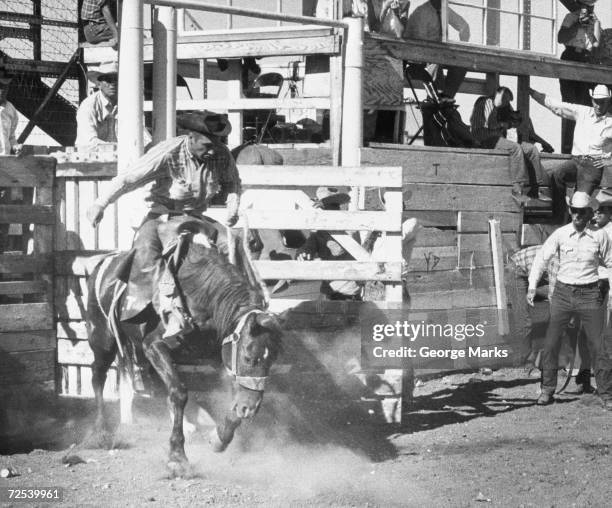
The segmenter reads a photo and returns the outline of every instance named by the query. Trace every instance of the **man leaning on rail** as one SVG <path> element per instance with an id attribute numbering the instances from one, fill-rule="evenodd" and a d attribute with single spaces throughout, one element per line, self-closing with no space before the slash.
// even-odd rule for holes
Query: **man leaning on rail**
<path id="1" fill-rule="evenodd" d="M 600 185 L 604 167 L 612 165 L 610 158 L 612 154 L 612 114 L 610 110 L 612 95 L 606 85 L 597 85 L 590 94 L 592 107 L 562 102 L 530 88 L 530 94 L 532 98 L 555 114 L 565 119 L 574 120 L 576 124 L 574 135 L 571 160 L 565 161 L 554 169 L 551 175 L 551 185 L 553 193 L 553 214 L 556 222 L 560 224 L 566 223 L 568 218 L 565 200 L 567 184 L 576 183 L 576 190 L 585 192 L 590 195 Z"/>
<path id="2" fill-rule="evenodd" d="M 542 364 L 541 394 L 537 400 L 537 405 L 547 405 L 554 402 L 553 395 L 557 386 L 558 358 L 562 334 L 574 315 L 580 319 L 588 343 L 597 386 L 597 392 L 605 409 L 612 410 L 612 336 L 604 333 L 605 303 L 606 293 L 599 283 L 598 269 L 601 263 L 608 269 L 612 267 L 612 243 L 604 230 L 595 230 L 587 227 L 599 202 L 584 192 L 576 191 L 569 203 L 572 222 L 554 231 L 537 254 L 530 273 L 527 297 L 528 304 L 533 307 L 537 284 L 552 256 L 559 256 L 557 280 L 550 302 L 550 318 L 543 349 Z"/>
<path id="3" fill-rule="evenodd" d="M 237 222 L 241 183 L 235 162 L 227 146 L 221 142 L 221 138 L 230 134 L 231 126 L 226 116 L 203 111 L 181 115 L 177 119 L 177 125 L 189 133 L 160 143 L 111 180 L 110 185 L 87 211 L 87 217 L 94 227 L 101 221 L 105 208 L 124 194 L 152 182 L 147 198 L 150 210 L 135 236 L 133 245 L 136 251 L 133 271 L 139 273 L 145 284 L 152 288 L 152 274 L 160 264 L 163 246 L 158 234 L 158 223 L 166 217 L 185 215 L 202 218 L 202 214 L 216 195 L 227 195 L 226 204 L 227 210 L 226 225 L 232 226 Z M 165 329 L 164 338 L 169 339 L 188 333 L 192 327 L 189 316 L 185 309 L 175 287 L 173 279 L 165 270 L 159 285 L 159 307 Z M 130 309 L 124 319 L 134 317 L 141 309 Z"/>

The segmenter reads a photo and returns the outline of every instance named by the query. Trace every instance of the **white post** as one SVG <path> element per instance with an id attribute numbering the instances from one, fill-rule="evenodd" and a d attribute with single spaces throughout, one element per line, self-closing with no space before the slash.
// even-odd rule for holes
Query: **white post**
<path id="1" fill-rule="evenodd" d="M 176 9 L 171 7 L 156 7 L 154 12 L 153 37 L 153 142 L 158 143 L 176 135 L 176 75 L 177 63 L 176 59 L 177 25 L 177 16 Z"/>
<path id="2" fill-rule="evenodd" d="M 362 147 L 363 137 L 362 72 L 364 58 L 363 51 L 363 18 L 344 18 L 343 22 L 347 23 L 345 64 L 343 98 L 341 153 L 341 162 L 343 166 L 360 166 L 360 148 Z M 356 210 L 358 205 L 358 192 L 355 188 L 351 193 L 351 200 L 350 205 L 351 209 Z"/>
<path id="3" fill-rule="evenodd" d="M 143 154 L 143 11 L 143 0 L 124 0 L 122 6 L 119 72 L 118 97 L 118 171 L 122 170 L 133 160 Z"/>
<path id="4" fill-rule="evenodd" d="M 229 77 L 227 84 L 227 98 L 230 105 L 234 100 L 242 98 L 241 67 L 241 59 L 230 59 L 229 66 L 226 72 Z M 243 118 L 243 110 L 230 110 L 228 114 L 228 118 L 232 127 L 232 130 L 228 137 L 228 146 L 232 149 L 242 144 Z"/>

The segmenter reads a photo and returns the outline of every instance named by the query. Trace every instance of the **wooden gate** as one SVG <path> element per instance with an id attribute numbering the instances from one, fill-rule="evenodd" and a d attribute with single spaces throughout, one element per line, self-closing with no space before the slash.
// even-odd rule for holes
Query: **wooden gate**
<path id="1" fill-rule="evenodd" d="M 56 217 L 53 207 L 54 191 L 55 159 L 46 157 L 18 157 L 2 156 L 0 160 L 0 260 L 0 387 L 6 395 L 27 392 L 31 386 L 55 389 L 56 342 L 53 309 L 53 252 Z M 18 246 L 10 246 L 8 240 L 9 224 L 21 225 L 21 236 Z M 19 187 L 30 203 L 11 202 L 11 191 Z"/>

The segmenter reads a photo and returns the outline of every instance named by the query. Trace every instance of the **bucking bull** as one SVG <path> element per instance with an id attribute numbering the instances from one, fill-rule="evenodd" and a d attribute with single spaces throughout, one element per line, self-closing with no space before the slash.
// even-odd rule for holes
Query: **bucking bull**
<path id="1" fill-rule="evenodd" d="M 184 342 L 213 340 L 213 350 L 219 351 L 223 364 L 234 380 L 233 401 L 223 420 L 210 435 L 215 451 L 223 451 L 231 441 L 242 419 L 253 417 L 259 409 L 272 362 L 276 359 L 281 347 L 281 330 L 276 317 L 266 311 L 266 303 L 260 282 L 250 265 L 244 246 L 232 236 L 227 242 L 237 263 L 233 265 L 215 242 L 218 231 L 211 230 L 210 224 L 183 216 L 158 224 L 158 232 L 164 246 L 165 261 L 154 275 L 154 288 L 163 269 L 171 270 L 194 325 L 194 331 L 184 338 Z M 183 340 L 171 344 L 162 338 L 163 329 L 154 298 L 144 305 L 142 312 L 126 320 L 121 319 L 129 299 L 139 298 L 138 291 L 130 282 L 139 275 L 131 273 L 133 251 L 108 255 L 98 262 L 91 272 L 88 281 L 89 296 L 87 308 L 89 342 L 94 354 L 92 381 L 97 407 L 96 430 L 101 433 L 105 428 L 103 390 L 109 368 L 117 356 L 120 368 L 134 371 L 137 357 L 145 356 L 167 387 L 173 418 L 169 457 L 172 467 L 181 469 L 187 462 L 184 446 L 183 415 L 188 395 L 171 357 L 171 350 L 183 346 Z"/>

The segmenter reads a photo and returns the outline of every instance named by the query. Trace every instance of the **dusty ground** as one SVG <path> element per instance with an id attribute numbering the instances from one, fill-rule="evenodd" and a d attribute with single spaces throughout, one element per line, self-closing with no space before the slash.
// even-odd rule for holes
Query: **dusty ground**
<path id="1" fill-rule="evenodd" d="M 0 457 L 2 466 L 10 465 L 20 476 L 0 480 L 0 486 L 20 487 L 61 486 L 65 488 L 65 506 L 413 506 L 417 507 L 440 506 L 610 506 L 612 496 L 611 469 L 612 415 L 591 404 L 592 396 L 563 395 L 557 404 L 543 409 L 532 405 L 537 392 L 536 378 L 529 378 L 524 370 L 506 369 L 488 375 L 480 373 L 456 374 L 418 384 L 414 404 L 402 428 L 381 428 L 353 422 L 350 417 L 330 419 L 300 412 L 298 404 L 269 396 L 256 421 L 239 430 L 240 435 L 225 454 L 216 455 L 209 451 L 202 433 L 194 433 L 185 446 L 193 465 L 192 478 L 169 479 L 165 466 L 169 425 L 163 404 L 144 401 L 138 403 L 135 426 L 117 429 L 117 449 L 109 450 L 88 448 L 80 444 L 70 452 L 86 461 L 69 467 L 60 463 L 70 441 L 80 441 L 91 423 L 90 417 L 81 419 L 66 418 L 54 421 L 55 429 L 62 438 L 54 446 Z M 90 413 L 91 405 L 88 401 L 79 408 L 80 415 Z"/>

